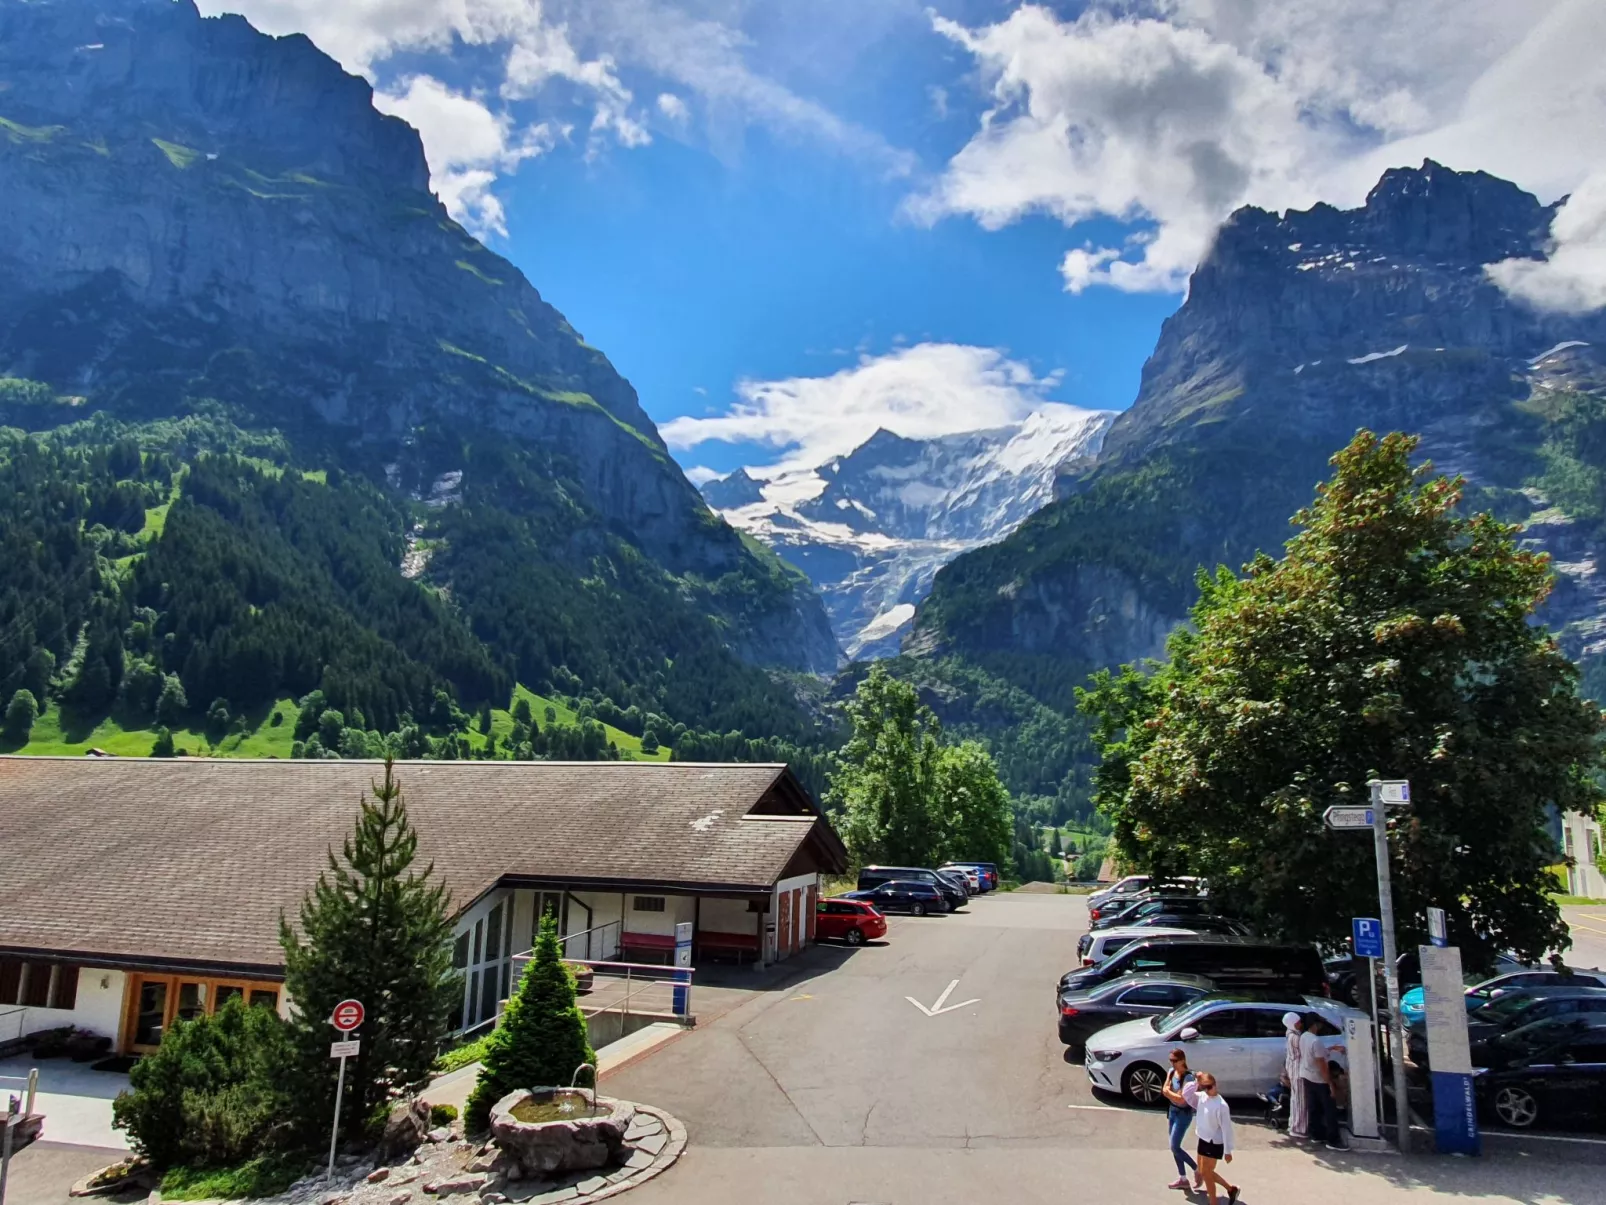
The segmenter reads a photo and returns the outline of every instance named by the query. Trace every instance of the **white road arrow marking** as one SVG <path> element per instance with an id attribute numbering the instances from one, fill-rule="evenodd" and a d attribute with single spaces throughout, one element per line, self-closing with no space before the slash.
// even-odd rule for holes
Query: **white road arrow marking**
<path id="1" fill-rule="evenodd" d="M 924 1014 L 930 1017 L 979 1003 L 979 998 L 945 1006 L 945 1003 L 958 984 L 959 980 L 955 978 L 947 987 L 932 1006 L 928 1007 L 911 997 L 905 998 Z"/>

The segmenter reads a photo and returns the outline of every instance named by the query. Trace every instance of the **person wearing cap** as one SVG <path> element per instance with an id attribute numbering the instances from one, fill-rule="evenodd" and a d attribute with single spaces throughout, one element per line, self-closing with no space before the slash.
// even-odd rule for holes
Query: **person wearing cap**
<path id="1" fill-rule="evenodd" d="M 1298 1013 L 1291 1011 L 1283 1014 L 1282 1020 L 1286 1033 L 1285 1061 L 1283 1079 L 1289 1089 L 1289 1118 L 1288 1131 L 1291 1138 L 1301 1139 L 1307 1137 L 1305 1084 L 1300 1072 L 1301 1051 L 1300 1046 L 1301 1020 Z"/>

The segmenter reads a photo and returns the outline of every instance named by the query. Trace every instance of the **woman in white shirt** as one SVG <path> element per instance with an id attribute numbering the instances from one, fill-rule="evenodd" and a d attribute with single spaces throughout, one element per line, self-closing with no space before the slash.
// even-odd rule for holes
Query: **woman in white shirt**
<path id="1" fill-rule="evenodd" d="M 1304 1138 L 1306 1134 L 1306 1111 L 1305 1084 L 1300 1072 L 1300 1049 L 1301 1019 L 1297 1013 L 1291 1011 L 1284 1014 L 1282 1019 L 1286 1030 L 1286 1043 L 1284 1076 L 1289 1092 L 1288 1134 L 1294 1138 Z"/>
<path id="2" fill-rule="evenodd" d="M 1208 1194 L 1210 1205 L 1218 1205 L 1217 1186 L 1226 1189 L 1228 1205 L 1236 1205 L 1240 1191 L 1238 1186 L 1229 1184 L 1217 1170 L 1219 1162 L 1231 1164 L 1234 1145 L 1234 1130 L 1228 1103 L 1219 1093 L 1215 1077 L 1210 1072 L 1198 1072 L 1196 1080 L 1197 1087 L 1194 1106 L 1195 1130 L 1197 1138 L 1198 1172 Z"/>

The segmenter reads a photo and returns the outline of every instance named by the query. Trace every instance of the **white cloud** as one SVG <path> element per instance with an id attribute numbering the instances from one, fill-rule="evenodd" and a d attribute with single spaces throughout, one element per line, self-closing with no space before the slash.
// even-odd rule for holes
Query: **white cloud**
<path id="1" fill-rule="evenodd" d="M 1606 7 L 1595 0 L 1344 0 L 1095 0 L 1076 20 L 1062 19 L 1046 8 L 1026 4 L 996 24 L 971 28 L 934 16 L 936 29 L 972 55 L 991 91 L 991 105 L 973 138 L 951 159 L 937 184 L 909 201 L 910 212 L 925 221 L 965 213 L 992 229 L 1043 212 L 1070 226 L 1098 217 L 1143 223 L 1144 238 L 1071 250 L 1060 265 L 1068 290 L 1099 284 L 1130 290 L 1178 290 L 1207 247 L 1219 222 L 1242 203 L 1277 209 L 1323 201 L 1356 205 L 1385 168 L 1432 157 L 1459 168 L 1484 168 L 1554 198 L 1606 160 Z"/>
<path id="2" fill-rule="evenodd" d="M 1553 246 L 1547 261 L 1513 259 L 1487 266 L 1486 271 L 1503 289 L 1541 309 L 1573 313 L 1586 312 L 1606 307 L 1606 170 L 1594 173 L 1564 204 L 1553 221 L 1551 231 Z"/>
<path id="3" fill-rule="evenodd" d="M 431 182 L 450 215 L 476 234 L 506 234 L 505 211 L 491 189 L 498 176 L 515 170 L 519 163 L 553 147 L 557 134 L 545 123 L 518 131 L 508 113 L 493 113 L 481 99 L 454 91 L 432 76 L 416 75 L 397 81 L 397 91 L 375 92 L 374 103 L 380 111 L 403 118 L 418 130 L 431 168 Z"/>
<path id="4" fill-rule="evenodd" d="M 1047 391 L 1058 383 L 1057 376 L 1039 377 L 1027 366 L 998 349 L 955 344 L 923 343 L 879 356 L 862 358 L 859 363 L 828 376 L 740 382 L 736 389 L 738 400 L 723 414 L 707 418 L 677 417 L 660 428 L 668 445 L 683 450 L 711 441 L 756 443 L 783 453 L 778 463 L 751 472 L 764 476 L 817 465 L 853 450 L 881 427 L 910 438 L 926 438 L 1018 422 L 1045 402 Z"/>
<path id="5" fill-rule="evenodd" d="M 661 94 L 657 97 L 656 104 L 661 114 L 676 124 L 683 124 L 689 119 L 689 109 L 683 100 L 675 94 L 666 92 Z"/>
<path id="6" fill-rule="evenodd" d="M 701 465 L 696 465 L 683 470 L 685 477 L 695 486 L 700 487 L 710 481 L 720 478 L 724 475 L 709 467 Z"/>

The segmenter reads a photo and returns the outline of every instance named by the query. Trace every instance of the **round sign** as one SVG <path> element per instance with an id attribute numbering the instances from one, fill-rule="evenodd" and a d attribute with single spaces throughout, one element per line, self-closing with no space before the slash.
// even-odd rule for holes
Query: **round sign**
<path id="1" fill-rule="evenodd" d="M 350 1032 L 356 1029 L 362 1024 L 365 1014 L 362 1003 L 354 999 L 347 999 L 338 1004 L 331 1015 L 331 1022 L 334 1027 L 343 1032 Z"/>

